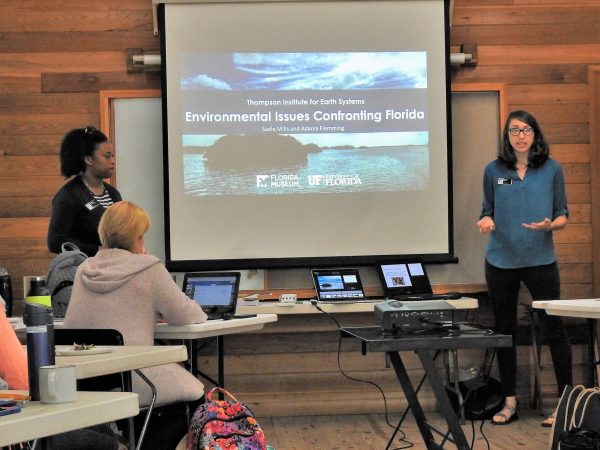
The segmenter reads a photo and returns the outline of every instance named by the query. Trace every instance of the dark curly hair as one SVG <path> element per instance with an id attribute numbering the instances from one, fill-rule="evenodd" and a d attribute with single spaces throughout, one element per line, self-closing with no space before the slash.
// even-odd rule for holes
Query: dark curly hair
<path id="1" fill-rule="evenodd" d="M 498 154 L 498 160 L 503 164 L 510 169 L 516 169 L 516 156 L 509 139 L 509 125 L 512 119 L 519 120 L 529 125 L 534 130 L 534 140 L 530 149 L 528 157 L 528 163 L 533 169 L 541 166 L 549 159 L 549 146 L 535 117 L 527 111 L 519 110 L 514 110 L 508 116 L 502 134 L 501 145 Z"/>
<path id="2" fill-rule="evenodd" d="M 74 129 L 68 132 L 63 139 L 60 150 L 60 163 L 61 173 L 65 178 L 85 172 L 85 156 L 92 156 L 98 145 L 108 141 L 108 139 L 102 132 L 91 126 Z"/>

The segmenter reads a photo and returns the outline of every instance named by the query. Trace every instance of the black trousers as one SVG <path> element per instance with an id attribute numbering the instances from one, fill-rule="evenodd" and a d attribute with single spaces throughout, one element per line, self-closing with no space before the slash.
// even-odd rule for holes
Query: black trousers
<path id="1" fill-rule="evenodd" d="M 528 289 L 534 300 L 552 300 L 560 298 L 560 279 L 558 267 L 556 262 L 548 265 L 536 266 L 514 269 L 501 269 L 491 265 L 486 261 L 485 270 L 488 293 L 492 304 L 496 327 L 496 332 L 513 335 L 513 346 L 508 348 L 501 348 L 497 350 L 499 370 L 505 396 L 516 396 L 516 348 L 518 295 L 522 282 Z M 536 310 L 539 320 L 542 337 L 549 346 L 553 363 L 558 388 L 557 392 L 559 396 L 566 385 L 572 385 L 572 353 L 566 330 L 560 316 L 547 315 L 544 310 Z"/>

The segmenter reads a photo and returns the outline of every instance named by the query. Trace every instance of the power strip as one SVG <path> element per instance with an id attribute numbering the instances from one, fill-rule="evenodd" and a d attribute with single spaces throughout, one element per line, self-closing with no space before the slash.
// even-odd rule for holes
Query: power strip
<path id="1" fill-rule="evenodd" d="M 295 294 L 285 293 L 280 295 L 280 299 L 279 299 L 281 303 L 296 303 L 297 299 L 297 295 Z"/>

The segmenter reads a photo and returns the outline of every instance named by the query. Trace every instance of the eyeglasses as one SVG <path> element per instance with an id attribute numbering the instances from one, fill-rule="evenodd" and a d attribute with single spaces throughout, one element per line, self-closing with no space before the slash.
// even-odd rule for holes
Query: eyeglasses
<path id="1" fill-rule="evenodd" d="M 91 135 L 98 131 L 97 130 L 95 127 L 90 126 L 83 128 L 84 134 L 89 135 Z"/>
<path id="2" fill-rule="evenodd" d="M 511 127 L 508 131 L 511 136 L 518 136 L 522 131 L 524 135 L 528 136 L 533 134 L 533 128 L 529 127 L 519 128 L 515 127 Z"/>

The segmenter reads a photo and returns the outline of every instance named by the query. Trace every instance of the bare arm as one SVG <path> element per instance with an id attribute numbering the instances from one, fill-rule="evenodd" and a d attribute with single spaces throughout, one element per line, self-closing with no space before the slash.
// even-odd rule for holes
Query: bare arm
<path id="1" fill-rule="evenodd" d="M 549 218 L 545 218 L 542 222 L 523 223 L 522 226 L 529 229 L 536 231 L 554 231 L 563 229 L 567 225 L 568 221 L 566 214 L 556 217 L 552 222 Z"/>

